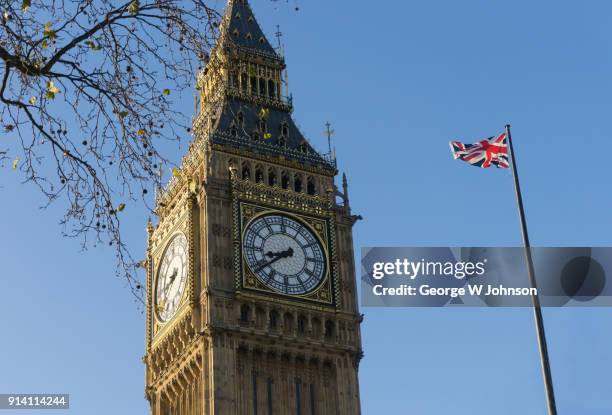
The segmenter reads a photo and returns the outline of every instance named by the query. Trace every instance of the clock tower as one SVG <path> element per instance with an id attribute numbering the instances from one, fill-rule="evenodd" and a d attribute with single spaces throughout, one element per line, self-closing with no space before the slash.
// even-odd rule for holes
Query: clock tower
<path id="1" fill-rule="evenodd" d="M 256 21 L 247 0 L 230 0 L 220 28 L 220 37 L 197 81 L 198 111 L 193 126 L 194 138 L 180 166 L 164 190 L 156 194 L 157 225 L 148 224 L 147 273 L 146 391 L 153 415 L 354 415 L 360 413 L 358 368 L 362 353 L 351 228 L 359 217 L 351 214 L 345 176 L 340 191 L 333 182 L 337 173 L 334 155 L 317 153 L 292 120 L 292 100 L 287 95 L 284 57 L 272 47 Z"/>

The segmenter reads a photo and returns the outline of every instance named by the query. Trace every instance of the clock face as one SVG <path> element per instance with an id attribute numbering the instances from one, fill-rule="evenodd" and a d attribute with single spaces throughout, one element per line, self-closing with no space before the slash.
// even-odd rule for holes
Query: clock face
<path id="1" fill-rule="evenodd" d="M 167 246 L 159 267 L 155 292 L 155 307 L 158 318 L 162 321 L 167 321 L 174 315 L 180 304 L 186 286 L 188 258 L 188 246 L 186 237 L 182 234 L 177 234 Z"/>
<path id="2" fill-rule="evenodd" d="M 324 250 L 319 240 L 310 229 L 296 220 L 280 214 L 267 214 L 256 218 L 249 223 L 244 231 L 243 248 L 244 258 L 249 268 L 258 279 L 266 286 L 276 292 L 293 295 L 302 295 L 311 292 L 318 287 L 325 277 L 327 264 Z"/>

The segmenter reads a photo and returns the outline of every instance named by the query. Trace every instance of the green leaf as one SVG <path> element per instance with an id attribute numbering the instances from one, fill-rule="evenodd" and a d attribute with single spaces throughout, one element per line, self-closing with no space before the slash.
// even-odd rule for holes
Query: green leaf
<path id="1" fill-rule="evenodd" d="M 120 203 L 117 208 L 117 211 L 120 212 L 124 210 L 126 206 L 124 203 Z"/>
<path id="2" fill-rule="evenodd" d="M 176 177 L 178 177 L 180 175 L 180 171 L 176 168 L 173 168 L 172 171 L 172 175 Z"/>
<path id="3" fill-rule="evenodd" d="M 122 111 L 118 113 L 119 118 L 122 119 L 124 118 L 129 114 L 128 111 Z"/>
<path id="4" fill-rule="evenodd" d="M 41 46 L 43 49 L 47 49 L 48 47 L 48 43 L 47 39 L 43 39 L 42 44 L 41 42 Z"/>
<path id="5" fill-rule="evenodd" d="M 168 89 L 164 89 L 163 91 L 163 95 L 167 96 L 170 95 L 171 91 Z"/>
<path id="6" fill-rule="evenodd" d="M 85 44 L 91 48 L 93 50 L 97 50 L 95 51 L 101 50 L 101 47 L 93 41 L 85 41 Z"/>
<path id="7" fill-rule="evenodd" d="M 272 134 L 270 133 L 265 133 L 264 135 L 264 139 L 270 139 L 272 136 Z"/>

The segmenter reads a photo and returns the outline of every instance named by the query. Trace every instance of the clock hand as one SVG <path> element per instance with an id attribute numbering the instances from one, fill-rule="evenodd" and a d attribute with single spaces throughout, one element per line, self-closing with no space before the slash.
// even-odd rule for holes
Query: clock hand
<path id="1" fill-rule="evenodd" d="M 261 265 L 254 270 L 254 272 L 258 272 L 264 268 L 281 259 L 293 256 L 294 251 L 291 247 L 284 251 L 277 253 L 267 252 L 266 256 L 270 257 L 269 253 L 270 254 L 275 257 L 273 259 Z"/>
<path id="2" fill-rule="evenodd" d="M 162 297 L 164 298 L 164 302 L 166 302 L 168 295 L 169 290 L 173 284 L 175 280 L 178 273 L 178 268 L 174 268 L 173 270 L 173 274 L 169 277 L 169 282 L 165 284 L 162 290 Z"/>

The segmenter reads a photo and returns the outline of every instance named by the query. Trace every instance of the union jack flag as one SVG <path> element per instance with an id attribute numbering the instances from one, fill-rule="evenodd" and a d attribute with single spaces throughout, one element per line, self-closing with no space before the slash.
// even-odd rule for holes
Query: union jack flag
<path id="1" fill-rule="evenodd" d="M 499 168 L 509 168 L 507 149 L 507 133 L 503 133 L 496 137 L 491 137 L 474 144 L 464 144 L 458 141 L 450 141 L 451 150 L 455 159 L 460 159 L 474 166 L 487 168 L 493 165 Z"/>

